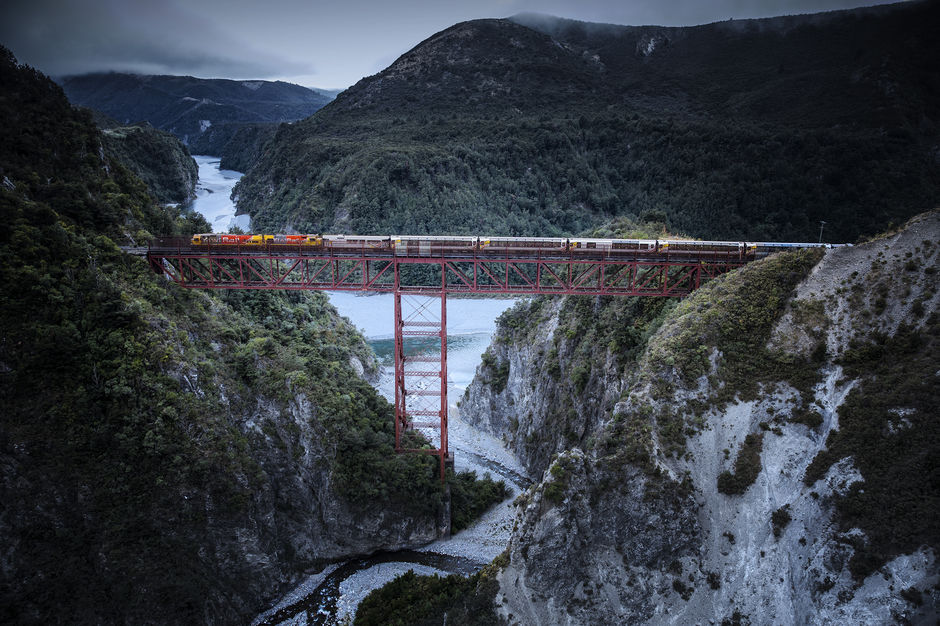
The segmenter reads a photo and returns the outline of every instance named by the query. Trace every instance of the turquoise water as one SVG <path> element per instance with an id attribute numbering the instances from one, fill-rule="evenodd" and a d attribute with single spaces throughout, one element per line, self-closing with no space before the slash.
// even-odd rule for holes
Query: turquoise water
<path id="1" fill-rule="evenodd" d="M 219 157 L 199 155 L 192 156 L 197 163 L 199 174 L 195 198 L 190 205 L 195 211 L 203 215 L 212 226 L 212 232 L 228 232 L 232 226 L 237 226 L 246 232 L 250 231 L 250 219 L 248 215 L 235 216 L 235 207 L 231 200 L 231 194 L 235 185 L 242 176 L 242 173 L 229 170 L 219 170 L 220 161 Z"/>

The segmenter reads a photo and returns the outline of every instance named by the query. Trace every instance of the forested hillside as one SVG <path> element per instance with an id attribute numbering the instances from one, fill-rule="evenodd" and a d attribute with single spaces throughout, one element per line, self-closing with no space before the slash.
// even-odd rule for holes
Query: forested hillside
<path id="1" fill-rule="evenodd" d="M 664 218 L 673 230 L 706 238 L 814 240 L 824 219 L 828 240 L 848 241 L 931 207 L 940 193 L 938 134 L 940 44 L 932 32 L 940 7 L 926 2 L 821 15 L 722 23 L 684 28 L 603 26 L 553 19 L 480 20 L 456 25 L 425 40 L 379 74 L 363 79 L 309 119 L 281 128 L 237 189 L 238 205 L 260 229 L 314 231 L 541 234 L 576 233 L 618 216 Z"/>
<path id="2" fill-rule="evenodd" d="M 134 126 L 111 126 L 103 129 L 102 136 L 103 144 L 109 156 L 118 160 L 140 178 L 158 201 L 165 203 L 183 203 L 194 197 L 198 174 L 198 168 L 190 153 L 180 140 L 171 134 L 154 128 L 145 122 Z"/>
<path id="3" fill-rule="evenodd" d="M 249 170 L 259 158 L 266 144 L 275 136 L 279 124 L 259 122 L 261 123 L 247 123 L 216 125 L 209 128 L 196 139 L 191 145 L 192 152 L 198 154 L 216 155 L 220 157 L 220 168 L 241 172 Z"/>
<path id="4" fill-rule="evenodd" d="M 321 295 L 272 296 L 262 293 L 217 295 L 181 290 L 154 274 L 143 259 L 123 254 L 116 244 L 147 241 L 151 233 L 186 234 L 209 229 L 202 217 L 176 214 L 155 203 L 144 184 L 103 150 L 101 136 L 87 111 L 72 108 L 58 86 L 0 47 L 0 215 L 5 226 L 0 236 L 0 466 L 0 536 L 4 550 L 0 572 L 0 623 L 243 623 L 304 572 L 337 558 L 422 544 L 441 534 L 441 486 L 431 457 L 395 455 L 392 446 L 392 409 L 362 377 L 375 373 L 374 355 L 357 332 Z"/>

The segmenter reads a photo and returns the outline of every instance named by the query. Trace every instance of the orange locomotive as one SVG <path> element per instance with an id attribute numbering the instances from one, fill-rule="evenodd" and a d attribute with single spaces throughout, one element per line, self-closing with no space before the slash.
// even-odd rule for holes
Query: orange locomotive
<path id="1" fill-rule="evenodd" d="M 192 245 L 264 245 L 268 244 L 289 245 L 311 245 L 315 246 L 322 245 L 322 238 L 318 235 L 288 234 L 237 234 L 215 233 L 204 233 L 192 235 Z"/>

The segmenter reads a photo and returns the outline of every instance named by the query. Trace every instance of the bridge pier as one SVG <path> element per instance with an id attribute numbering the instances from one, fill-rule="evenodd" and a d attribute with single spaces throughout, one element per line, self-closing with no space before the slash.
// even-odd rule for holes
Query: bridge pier
<path id="1" fill-rule="evenodd" d="M 404 294 L 397 288 L 394 294 L 395 419 L 395 448 L 397 452 L 412 452 L 433 454 L 439 458 L 440 478 L 444 481 L 448 464 L 453 465 L 453 457 L 449 455 L 447 432 L 448 408 L 447 371 L 446 296 L 444 292 L 416 295 Z M 414 448 L 405 439 L 409 429 L 419 429 L 426 433 L 431 430 L 430 440 L 437 448 Z M 410 308 L 406 310 L 403 306 L 403 298 Z"/>

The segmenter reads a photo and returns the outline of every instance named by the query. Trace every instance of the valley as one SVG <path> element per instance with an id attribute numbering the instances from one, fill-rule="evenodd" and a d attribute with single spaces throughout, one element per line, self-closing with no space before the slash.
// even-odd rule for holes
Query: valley
<path id="1" fill-rule="evenodd" d="M 462 21 L 434 32 L 335 96 L 278 80 L 96 73 L 51 80 L 0 47 L 0 285 L 0 399 L 0 619 L 3 623 L 412 624 L 924 624 L 936 622 L 940 583 L 937 460 L 940 216 L 940 45 L 933 32 L 940 4 L 919 1 L 822 13 L 669 27 L 598 24 L 534 14 Z M 159 238 L 230 232 L 385 234 L 840 243 L 784 249 L 725 272 L 704 256 L 695 262 L 705 279 L 683 297 L 666 297 L 669 273 L 646 294 L 447 298 L 447 418 L 455 467 L 444 472 L 437 455 L 396 453 L 393 295 L 247 289 L 183 289 L 169 278 L 178 267 L 200 270 L 213 249 L 160 265 L 133 254 Z M 434 451 L 437 426 L 405 430 L 403 447 Z M 287 253 L 240 266 L 260 278 Z M 490 279 L 518 272 L 505 262 Z"/>

